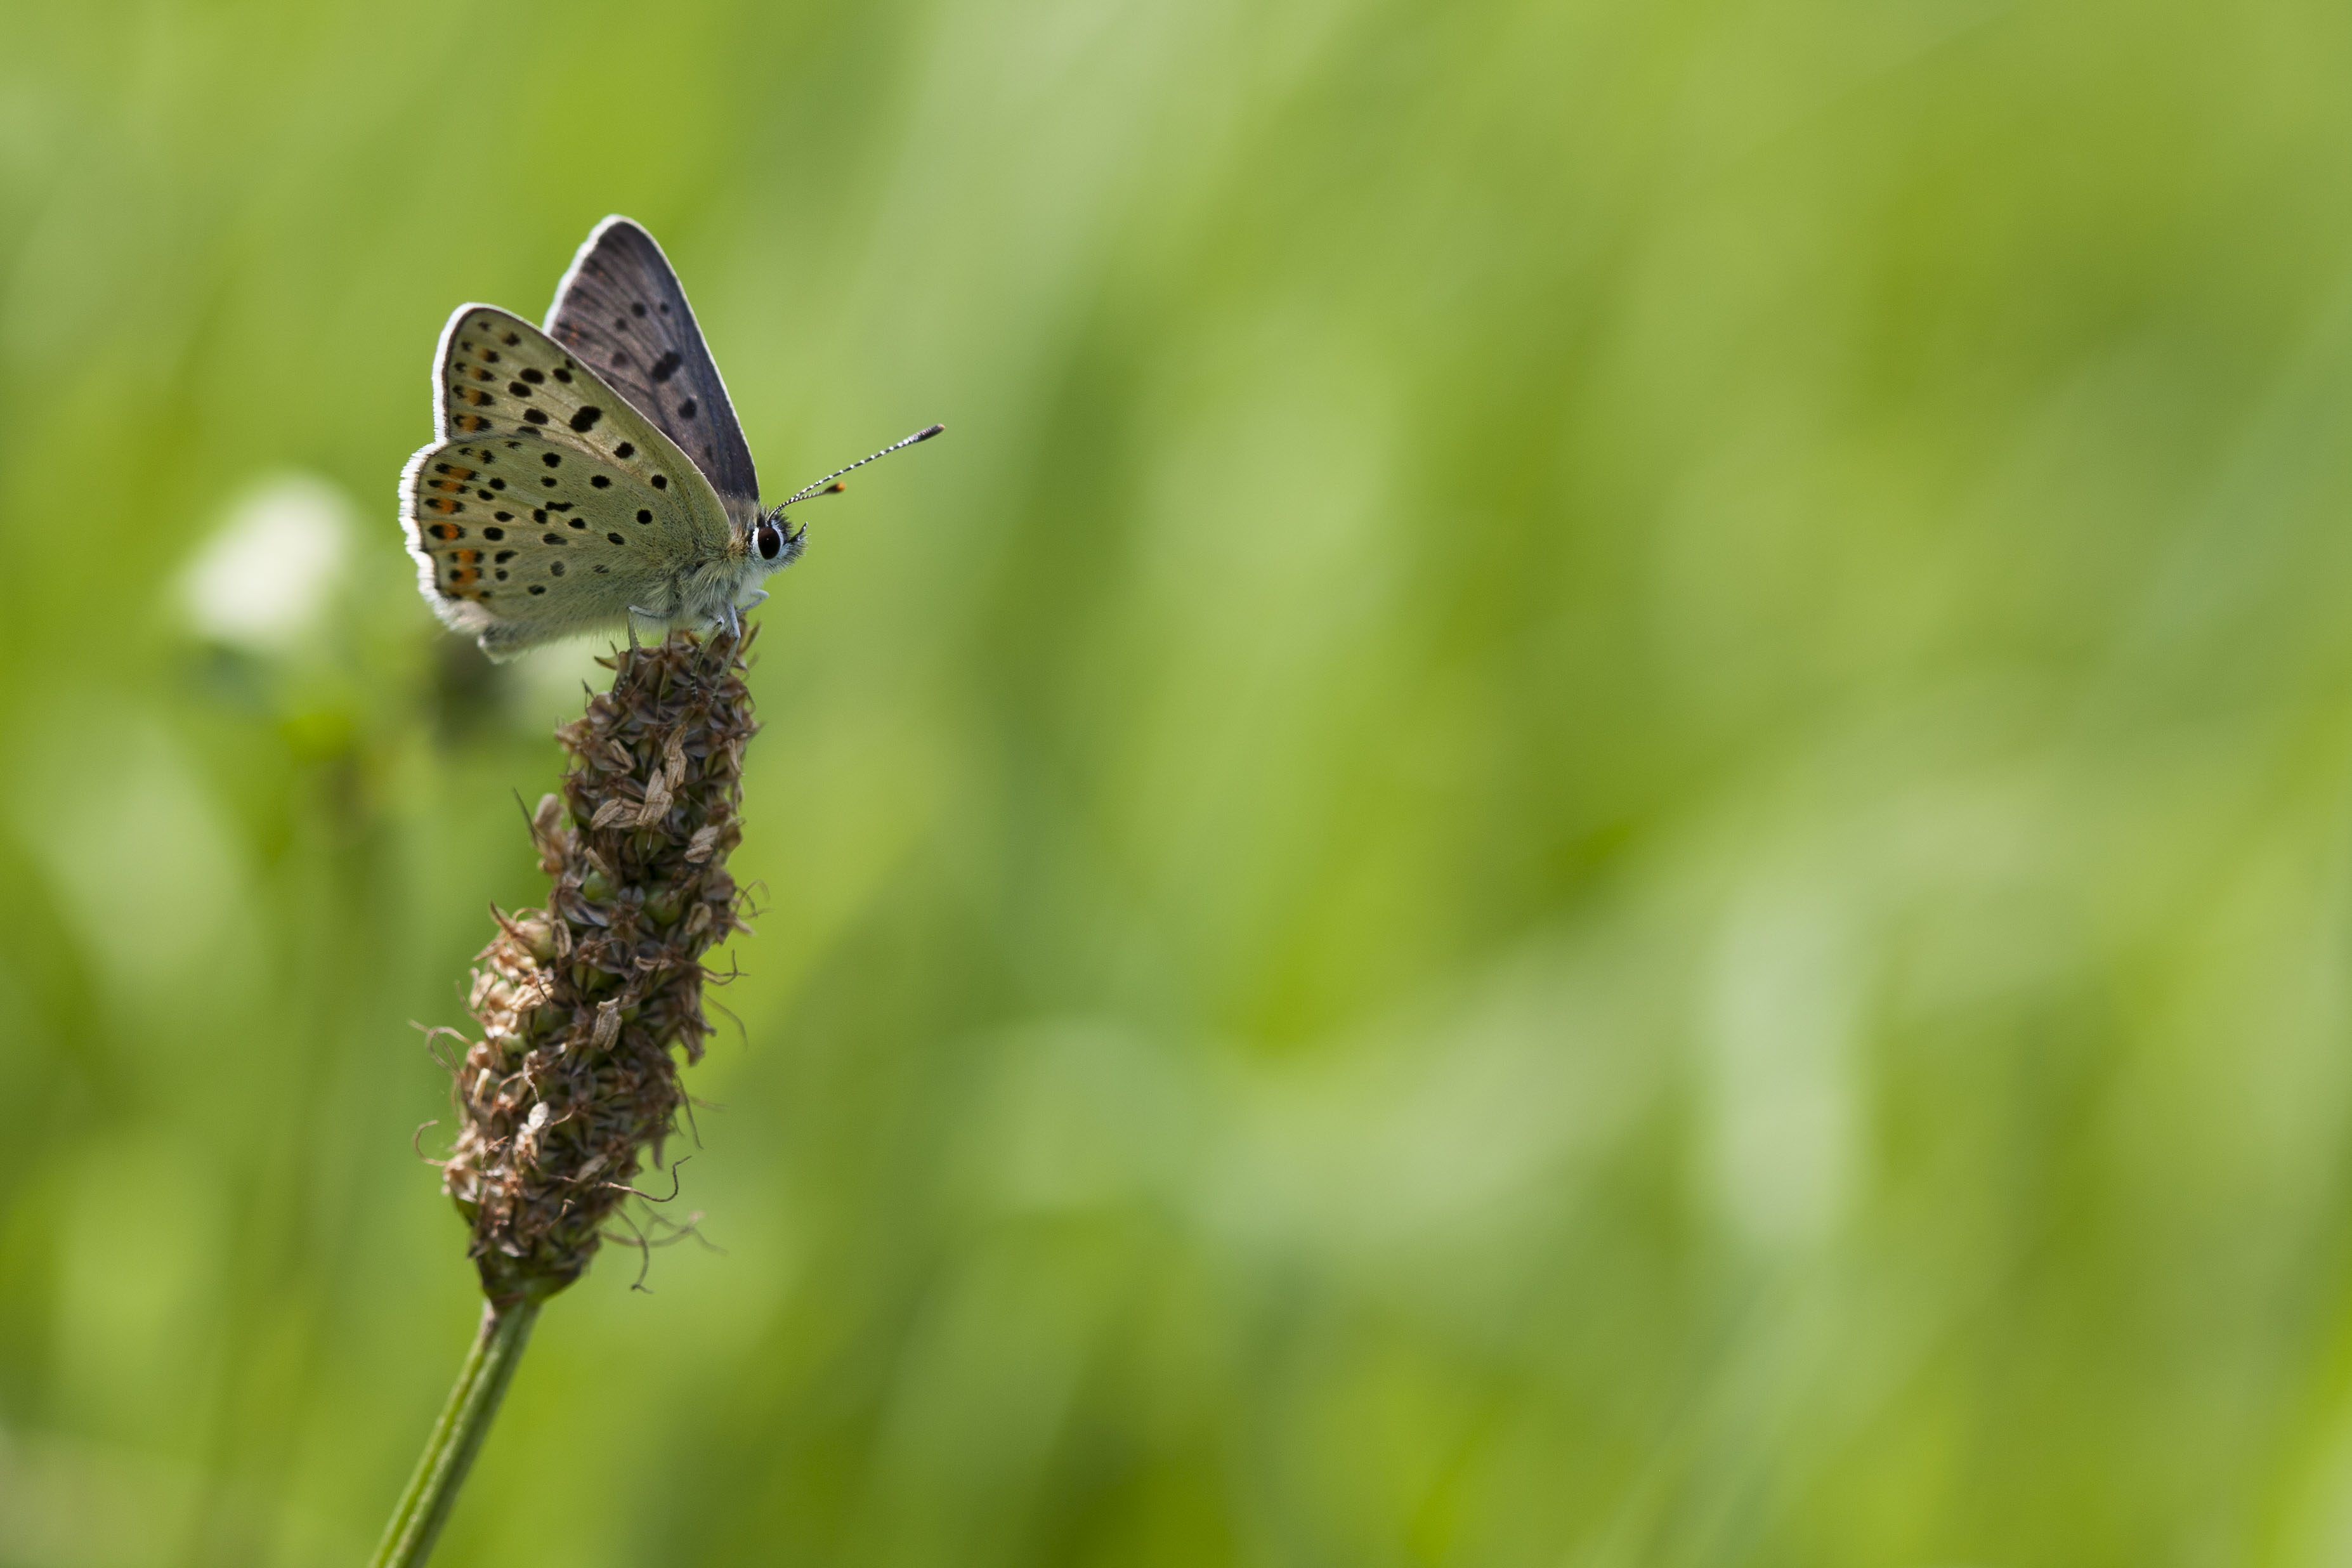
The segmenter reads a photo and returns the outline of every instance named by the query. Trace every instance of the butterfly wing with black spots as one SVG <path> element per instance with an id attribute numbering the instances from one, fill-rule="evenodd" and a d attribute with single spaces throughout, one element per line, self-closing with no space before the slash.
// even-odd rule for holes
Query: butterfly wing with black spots
<path id="1" fill-rule="evenodd" d="M 673 268 L 649 234 L 634 221 L 615 216 L 602 222 L 583 244 L 559 289 L 546 325 L 549 335 L 589 365 L 696 461 L 739 525 L 747 531 L 757 521 L 759 488 L 754 466 L 730 398 Z"/>
<path id="2" fill-rule="evenodd" d="M 623 623 L 634 608 L 658 621 L 695 624 L 718 616 L 761 574 L 708 480 L 674 443 L 568 352 L 528 323 L 493 307 L 468 305 L 452 315 L 436 360 L 438 439 L 413 457 L 402 480 L 403 516 L 425 596 L 446 625 L 472 633 L 493 657 L 508 657 L 535 644 Z"/>

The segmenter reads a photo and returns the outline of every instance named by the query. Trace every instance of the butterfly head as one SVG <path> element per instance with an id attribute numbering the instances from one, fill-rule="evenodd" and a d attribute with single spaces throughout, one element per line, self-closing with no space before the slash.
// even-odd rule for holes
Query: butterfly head
<path id="1" fill-rule="evenodd" d="M 805 546 L 805 526 L 795 527 L 785 518 L 783 507 L 780 506 L 762 519 L 752 530 L 751 539 L 751 552 L 765 572 L 779 571 L 799 557 Z"/>

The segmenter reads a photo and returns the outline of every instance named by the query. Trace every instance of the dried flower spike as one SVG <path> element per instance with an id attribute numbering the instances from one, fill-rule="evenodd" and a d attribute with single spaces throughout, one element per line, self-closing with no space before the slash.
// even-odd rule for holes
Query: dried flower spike
<path id="1" fill-rule="evenodd" d="M 656 1165 L 683 1100 L 674 1047 L 697 1061 L 709 1028 L 702 1011 L 703 953 L 740 924 L 726 857 L 738 842 L 742 747 L 756 729 L 741 675 L 750 637 L 719 630 L 704 642 L 685 632 L 614 656 L 611 690 L 592 699 L 583 716 L 557 732 L 572 758 L 560 795 L 542 798 L 530 827 L 551 885 L 546 909 L 499 915 L 499 935 L 478 955 L 469 1007 L 482 1032 L 457 1068 L 454 1093 L 461 1124 L 444 1184 L 473 1227 L 471 1251 L 492 1304 L 545 1299 L 581 1276 L 648 1152 Z"/>

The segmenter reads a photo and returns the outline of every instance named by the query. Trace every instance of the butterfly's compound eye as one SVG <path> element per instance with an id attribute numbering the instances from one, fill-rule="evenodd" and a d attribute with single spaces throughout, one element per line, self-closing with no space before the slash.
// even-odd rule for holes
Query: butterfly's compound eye
<path id="1" fill-rule="evenodd" d="M 782 531 L 774 521 L 763 521 L 754 530 L 753 543 L 761 558 L 767 561 L 774 561 L 782 555 L 785 545 Z"/>

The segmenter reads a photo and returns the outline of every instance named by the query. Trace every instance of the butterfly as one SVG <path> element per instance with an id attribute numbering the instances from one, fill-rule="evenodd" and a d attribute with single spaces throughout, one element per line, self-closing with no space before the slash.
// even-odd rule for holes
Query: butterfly
<path id="1" fill-rule="evenodd" d="M 425 599 L 446 626 L 473 634 L 488 657 L 502 661 L 546 641 L 644 620 L 661 626 L 740 626 L 739 613 L 768 596 L 759 583 L 802 554 L 806 530 L 786 521 L 787 507 L 840 488 L 842 475 L 940 432 L 935 424 L 803 489 L 771 510 L 761 508 L 754 466 L 723 384 L 672 267 L 644 226 L 614 215 L 593 228 L 561 282 L 543 330 L 494 305 L 465 304 L 448 319 L 435 356 L 436 440 L 412 457 L 401 478 L 401 515 Z"/>

